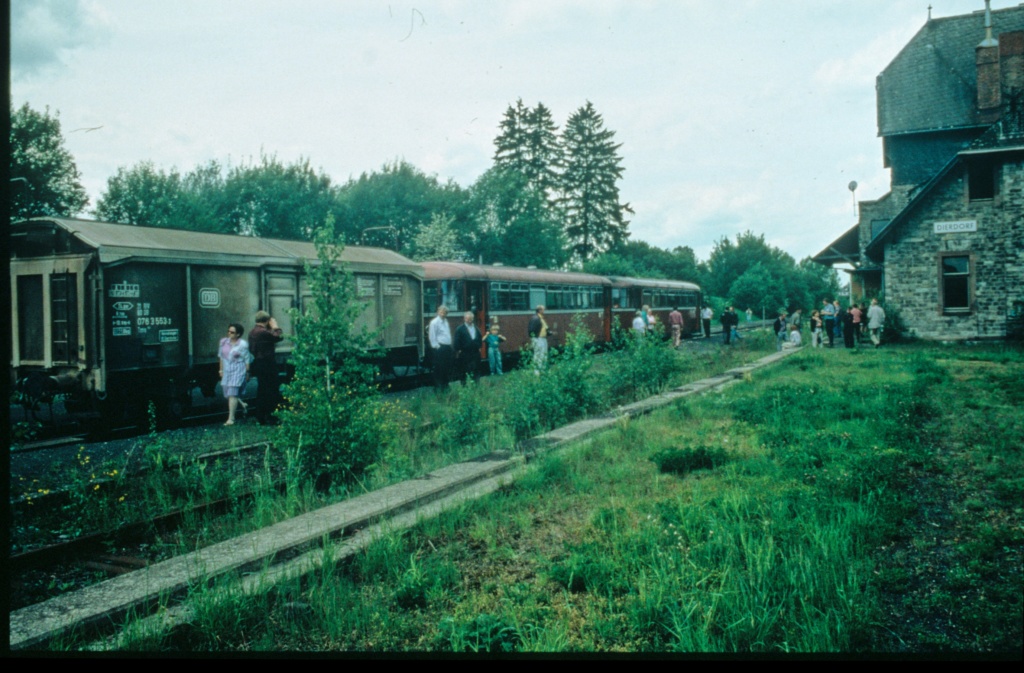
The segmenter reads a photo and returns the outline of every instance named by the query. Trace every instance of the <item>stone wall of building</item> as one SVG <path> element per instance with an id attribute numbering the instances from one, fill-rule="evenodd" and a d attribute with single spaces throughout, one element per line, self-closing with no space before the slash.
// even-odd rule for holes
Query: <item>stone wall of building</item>
<path id="1" fill-rule="evenodd" d="M 1001 166 L 998 197 L 992 200 L 968 202 L 963 168 L 953 171 L 902 224 L 885 246 L 884 281 L 886 301 L 898 309 L 904 322 L 914 335 L 929 339 L 952 340 L 1004 338 L 1009 321 L 1024 299 L 1024 158 L 1017 154 Z M 972 257 L 973 302 L 969 314 L 944 316 L 940 302 L 940 255 L 944 252 L 965 252 Z M 935 222 L 976 221 L 977 231 L 935 234 Z"/>

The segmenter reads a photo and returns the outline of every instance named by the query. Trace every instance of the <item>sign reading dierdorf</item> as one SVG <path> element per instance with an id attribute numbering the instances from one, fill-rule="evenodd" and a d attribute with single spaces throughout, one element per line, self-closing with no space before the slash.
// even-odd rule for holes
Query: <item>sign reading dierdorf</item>
<path id="1" fill-rule="evenodd" d="M 934 233 L 939 234 L 951 233 L 972 232 L 977 231 L 977 221 L 973 220 L 959 221 L 934 222 Z"/>

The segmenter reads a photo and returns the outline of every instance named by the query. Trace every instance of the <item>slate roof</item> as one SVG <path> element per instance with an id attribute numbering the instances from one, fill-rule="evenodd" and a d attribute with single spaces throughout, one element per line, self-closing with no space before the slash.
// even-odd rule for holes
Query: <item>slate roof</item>
<path id="1" fill-rule="evenodd" d="M 877 78 L 878 126 L 880 136 L 985 125 L 979 121 L 976 106 L 977 87 L 975 57 L 975 48 L 985 37 L 985 12 L 979 11 L 970 14 L 932 19 L 926 23 Z M 992 11 L 993 35 L 998 37 L 1001 33 L 1024 30 L 1024 3 L 1017 6 Z"/>

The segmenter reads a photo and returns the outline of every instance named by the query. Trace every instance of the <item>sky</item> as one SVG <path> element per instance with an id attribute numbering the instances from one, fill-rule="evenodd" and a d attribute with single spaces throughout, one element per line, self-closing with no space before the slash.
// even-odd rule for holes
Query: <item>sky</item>
<path id="1" fill-rule="evenodd" d="M 403 159 L 426 173 L 468 187 L 491 165 L 499 124 L 507 108 L 520 98 L 529 108 L 544 102 L 561 128 L 571 114 L 590 101 L 616 137 L 624 169 L 619 198 L 632 206 L 631 237 L 665 249 L 688 245 L 705 261 L 718 240 L 751 230 L 798 260 L 818 252 L 857 222 L 853 199 L 874 200 L 889 190 L 876 126 L 875 78 L 927 20 L 930 5 L 933 18 L 984 10 L 984 0 L 396 0 L 217 0 L 142 2 L 135 0 L 11 0 L 11 103 L 59 112 L 65 137 L 93 206 L 118 168 L 149 160 L 159 168 L 186 172 L 213 159 L 228 167 L 273 154 L 286 163 L 305 158 L 339 184 Z M 992 0 L 993 9 L 1014 6 L 1018 0 Z"/>

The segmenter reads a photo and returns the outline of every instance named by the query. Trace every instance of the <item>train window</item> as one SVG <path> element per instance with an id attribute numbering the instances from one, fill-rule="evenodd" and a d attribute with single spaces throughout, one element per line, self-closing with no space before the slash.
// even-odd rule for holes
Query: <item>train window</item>
<path id="1" fill-rule="evenodd" d="M 531 285 L 529 291 L 529 304 L 528 308 L 534 309 L 539 305 L 545 305 L 548 309 L 547 304 L 546 290 L 545 286 L 535 285 Z"/>
<path id="2" fill-rule="evenodd" d="M 458 312 L 462 310 L 463 281 L 450 280 L 445 280 L 440 282 L 441 290 L 441 301 L 448 309 L 450 313 Z"/>
<path id="3" fill-rule="evenodd" d="M 530 304 L 530 289 L 528 285 L 520 283 L 510 284 L 510 310 L 517 311 L 527 311 L 531 309 Z"/>
<path id="4" fill-rule="evenodd" d="M 611 292 L 612 308 L 628 308 L 628 300 L 626 288 L 612 288 Z"/>
<path id="5" fill-rule="evenodd" d="M 545 299 L 542 301 L 533 303 L 543 303 L 548 310 L 559 310 L 566 307 L 563 294 L 563 288 L 560 286 L 548 286 L 546 292 Z"/>
<path id="6" fill-rule="evenodd" d="M 52 358 L 54 362 L 71 363 L 77 361 L 77 351 L 75 347 L 78 333 L 77 324 L 77 291 L 75 274 L 67 273 L 63 274 L 54 274 L 50 277 L 51 333 Z"/>
<path id="7" fill-rule="evenodd" d="M 44 360 L 43 288 L 41 275 L 18 276 L 17 281 L 19 352 L 20 359 L 28 361 L 40 361 Z"/>

